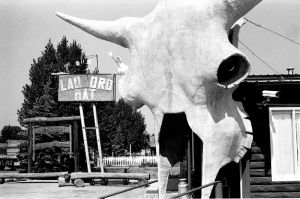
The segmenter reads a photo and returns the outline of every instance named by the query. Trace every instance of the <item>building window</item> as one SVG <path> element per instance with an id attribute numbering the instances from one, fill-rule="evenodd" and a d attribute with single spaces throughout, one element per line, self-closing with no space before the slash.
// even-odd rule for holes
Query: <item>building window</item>
<path id="1" fill-rule="evenodd" d="M 271 155 L 272 181 L 300 181 L 300 107 L 273 107 L 269 109 L 270 117 L 270 121 Z"/>

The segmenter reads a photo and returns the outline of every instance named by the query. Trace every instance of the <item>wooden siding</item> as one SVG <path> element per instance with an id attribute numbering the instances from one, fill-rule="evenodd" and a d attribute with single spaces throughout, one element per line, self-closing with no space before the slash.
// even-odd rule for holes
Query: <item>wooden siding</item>
<path id="1" fill-rule="evenodd" d="M 271 166 L 270 151 L 268 148 L 269 141 L 265 140 L 262 142 L 259 141 L 256 144 L 254 136 L 254 141 L 253 145 L 251 149 L 250 168 L 250 190 L 252 198 L 300 198 L 300 182 L 273 182 L 272 179 Z M 263 147 L 260 146 L 260 144 L 264 143 Z"/>
<path id="2" fill-rule="evenodd" d="M 282 75 L 256 75 L 247 77 L 245 81 L 241 83 L 233 94 L 234 99 L 242 102 L 245 110 L 249 116 L 252 125 L 254 142 L 249 155 L 250 165 L 250 185 L 251 197 L 256 198 L 300 198 L 300 182 L 272 182 L 271 157 L 270 137 L 269 120 L 269 107 L 300 107 L 299 89 L 300 85 L 300 75 L 295 75 L 283 75 L 284 79 L 281 79 Z M 262 96 L 262 90 L 268 90 L 279 91 L 281 97 L 277 98 L 272 98 L 268 100 Z"/>

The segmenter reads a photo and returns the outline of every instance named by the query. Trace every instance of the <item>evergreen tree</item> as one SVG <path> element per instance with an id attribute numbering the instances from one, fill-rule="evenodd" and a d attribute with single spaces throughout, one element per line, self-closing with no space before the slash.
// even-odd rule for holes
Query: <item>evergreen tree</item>
<path id="1" fill-rule="evenodd" d="M 0 139 L 1 137 L 2 141 L 6 141 L 8 139 L 23 139 L 25 138 L 26 140 L 26 136 L 22 136 L 21 134 L 23 131 L 20 126 L 15 126 L 5 125 L 1 131 L 1 134 Z"/>
<path id="2" fill-rule="evenodd" d="M 131 107 L 129 105 L 125 104 L 123 100 L 121 100 L 116 104 L 116 108 L 114 110 L 116 119 L 115 121 L 116 131 L 116 135 L 114 141 L 115 147 L 120 147 L 128 151 L 129 151 L 129 146 L 131 145 L 132 152 L 138 152 L 145 148 L 146 144 L 146 135 L 144 135 L 145 128 L 145 124 L 144 119 L 141 114 Z"/>
<path id="3" fill-rule="evenodd" d="M 57 104 L 53 98 L 50 91 L 51 91 L 50 82 L 48 82 L 44 87 L 44 94 L 37 98 L 33 105 L 33 109 L 31 110 L 31 114 L 34 115 L 36 116 L 34 117 L 51 117 L 55 116 L 55 111 L 57 108 Z"/>
<path id="4" fill-rule="evenodd" d="M 58 102 L 58 87 L 59 85 L 58 76 L 51 75 L 51 73 L 64 72 L 71 74 L 87 74 L 87 59 L 79 44 L 75 41 L 69 44 L 64 36 L 55 49 L 50 39 L 39 58 L 33 60 L 29 73 L 30 84 L 26 84 L 23 88 L 24 101 L 18 113 L 18 117 L 20 124 L 25 118 L 40 117 L 59 117 L 79 115 L 78 103 L 62 103 Z M 132 146 L 132 152 L 138 152 L 146 146 L 146 137 L 144 134 L 145 128 L 144 117 L 134 109 L 127 105 L 122 100 L 117 103 L 113 102 L 100 102 L 96 103 L 98 112 L 99 126 L 101 134 L 101 140 L 104 153 L 110 156 L 113 152 L 116 155 L 122 155 L 129 151 L 129 146 Z M 86 126 L 94 126 L 94 122 L 91 104 L 84 104 Z M 88 136 L 89 146 L 93 148 L 97 151 L 97 147 L 95 131 L 88 132 Z M 84 149 L 81 135 L 79 138 L 80 148 Z M 41 161 L 34 166 L 40 169 L 40 165 L 44 165 Z M 56 152 L 51 149 L 54 155 L 58 155 Z M 84 150 L 80 152 L 84 155 Z"/>
<path id="5" fill-rule="evenodd" d="M 143 116 L 133 108 L 126 104 L 121 100 L 116 103 L 101 103 L 97 104 L 98 116 L 100 133 L 103 153 L 107 155 L 124 155 L 128 154 L 131 144 L 132 153 L 136 153 L 139 152 L 147 146 L 147 136 L 144 134 L 145 130 L 145 122 Z M 89 144 L 95 148 L 97 148 L 95 134 L 93 131 L 89 132 L 89 137 L 91 137 Z M 88 121 L 92 121 L 90 117 Z M 93 125 L 93 122 L 89 125 Z"/>
<path id="6" fill-rule="evenodd" d="M 57 51 L 54 47 L 50 39 L 48 42 L 41 54 L 43 54 L 36 60 L 34 59 L 29 72 L 29 76 L 30 84 L 26 84 L 23 88 L 24 102 L 23 102 L 20 110 L 18 110 L 18 118 L 21 125 L 24 118 L 28 118 L 42 116 L 46 117 L 59 116 L 68 116 L 73 115 L 78 112 L 77 106 L 73 104 L 58 103 L 58 76 L 52 76 L 51 73 L 64 72 L 68 72 L 71 74 L 85 74 L 87 66 L 85 55 L 80 46 L 75 40 L 70 45 L 64 36 L 61 41 L 57 46 Z M 75 64 L 79 62 L 79 66 Z"/>

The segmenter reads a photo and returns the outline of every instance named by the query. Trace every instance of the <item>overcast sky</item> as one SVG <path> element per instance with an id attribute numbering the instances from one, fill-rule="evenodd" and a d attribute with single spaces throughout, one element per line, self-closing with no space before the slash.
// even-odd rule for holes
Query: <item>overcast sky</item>
<path id="1" fill-rule="evenodd" d="M 80 44 L 87 55 L 92 55 L 97 54 L 99 57 L 101 73 L 115 73 L 117 68 L 115 64 L 107 54 L 111 51 L 115 55 L 120 55 L 125 63 L 129 64 L 129 54 L 128 50 L 105 41 L 102 41 L 68 24 L 54 15 L 55 11 L 59 11 L 71 15 L 89 19 L 110 20 L 116 19 L 125 16 L 134 16 L 141 17 L 147 14 L 153 9 L 158 0 L 71 0 L 0 0 L 0 49 L 1 59 L 0 64 L 1 68 L 0 77 L 1 80 L 0 89 L 1 96 L 0 101 L 0 130 L 5 125 L 19 125 L 17 121 L 17 110 L 20 108 L 23 101 L 22 87 L 29 82 L 28 75 L 32 60 L 38 58 L 50 38 L 55 47 L 65 34 L 69 41 L 75 40 Z M 286 67 L 294 67 L 296 73 L 300 73 L 299 60 L 300 62 L 300 48 L 296 45 L 280 38 L 262 29 L 248 23 L 242 27 L 240 34 L 240 40 L 247 45 L 260 57 L 269 64 L 279 73 L 286 73 Z M 246 17 L 255 22 L 282 34 L 300 43 L 300 0 L 265 0 L 254 8 Z M 240 45 L 240 49 L 250 58 L 252 69 L 251 74 L 273 74 L 276 73 L 264 65 L 256 58 L 244 48 Z M 148 132 L 154 129 L 149 121 Z M 146 120 L 151 121 L 151 116 L 148 113 Z M 91 66 L 95 65 L 96 60 L 92 60 Z"/>

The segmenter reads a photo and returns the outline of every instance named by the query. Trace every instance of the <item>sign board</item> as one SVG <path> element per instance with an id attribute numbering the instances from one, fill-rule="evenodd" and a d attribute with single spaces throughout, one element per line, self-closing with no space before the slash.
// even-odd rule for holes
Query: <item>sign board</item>
<path id="1" fill-rule="evenodd" d="M 59 84 L 58 97 L 58 101 L 73 102 L 82 102 L 105 101 L 115 101 L 115 75 L 111 74 L 90 74 L 88 75 L 59 75 Z"/>
<path id="2" fill-rule="evenodd" d="M 58 134 L 71 133 L 71 127 L 69 126 L 44 126 L 40 127 L 35 127 L 33 128 L 33 132 L 36 134 L 47 134 L 45 133 L 54 134 Z"/>

